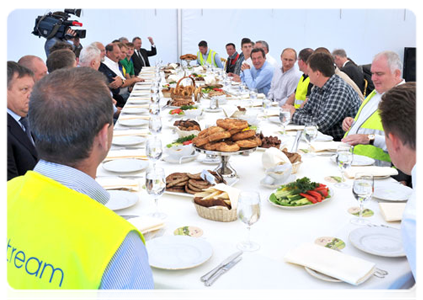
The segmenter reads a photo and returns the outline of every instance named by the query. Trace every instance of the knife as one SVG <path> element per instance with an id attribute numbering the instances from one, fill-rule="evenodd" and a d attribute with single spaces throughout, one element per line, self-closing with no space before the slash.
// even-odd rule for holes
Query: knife
<path id="1" fill-rule="evenodd" d="M 204 282 L 210 279 L 217 271 L 225 266 L 237 258 L 243 253 L 242 251 L 238 251 L 227 258 L 215 268 L 200 278 L 202 282 L 203 281 Z"/>
<path id="2" fill-rule="evenodd" d="M 209 279 L 205 282 L 206 287 L 207 286 L 210 286 L 222 275 L 228 271 L 233 267 L 240 261 L 241 261 L 242 257 L 239 257 L 237 258 L 220 269 Z"/>
<path id="3" fill-rule="evenodd" d="M 297 152 L 299 144 L 299 141 L 301 137 L 302 133 L 303 132 L 299 130 L 296 135 L 293 146 L 292 147 L 291 152 L 293 153 Z"/>

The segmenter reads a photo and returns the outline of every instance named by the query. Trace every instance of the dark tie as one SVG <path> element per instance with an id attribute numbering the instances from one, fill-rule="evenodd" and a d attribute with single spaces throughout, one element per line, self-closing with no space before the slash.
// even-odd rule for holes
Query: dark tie
<path id="1" fill-rule="evenodd" d="M 29 124 L 29 121 L 27 117 L 21 117 L 20 122 L 24 127 L 25 128 L 25 132 L 31 142 L 34 143 L 32 138 Z"/>
<path id="2" fill-rule="evenodd" d="M 143 57 L 139 49 L 138 51 L 138 55 L 140 58 L 142 62 L 142 66 L 145 66 L 146 65 Z"/>

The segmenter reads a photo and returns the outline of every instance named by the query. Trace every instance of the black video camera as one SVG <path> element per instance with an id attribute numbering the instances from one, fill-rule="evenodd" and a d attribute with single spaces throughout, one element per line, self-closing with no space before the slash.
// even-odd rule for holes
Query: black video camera
<path id="1" fill-rule="evenodd" d="M 70 26 L 82 26 L 82 23 L 74 20 L 68 20 L 71 14 L 75 15 L 80 18 L 81 13 L 81 9 L 65 9 L 64 12 L 51 12 L 43 16 L 38 16 L 35 21 L 35 26 L 32 34 L 41 37 L 48 39 L 55 37 L 61 40 L 65 40 L 70 39 L 74 37 L 85 38 L 86 34 L 86 30 L 77 30 L 73 29 L 76 35 L 69 35 L 67 32 Z"/>

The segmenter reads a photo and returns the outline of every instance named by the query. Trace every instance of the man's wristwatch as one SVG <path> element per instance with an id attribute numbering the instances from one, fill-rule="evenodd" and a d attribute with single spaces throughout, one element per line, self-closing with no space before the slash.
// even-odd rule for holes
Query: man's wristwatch
<path id="1" fill-rule="evenodd" d="M 373 134 L 369 134 L 368 137 L 369 141 L 369 145 L 374 145 L 375 137 L 375 135 Z"/>
<path id="2" fill-rule="evenodd" d="M 121 78 L 122 80 L 122 85 L 121 85 L 122 87 L 125 83 L 126 79 L 125 78 Z"/>

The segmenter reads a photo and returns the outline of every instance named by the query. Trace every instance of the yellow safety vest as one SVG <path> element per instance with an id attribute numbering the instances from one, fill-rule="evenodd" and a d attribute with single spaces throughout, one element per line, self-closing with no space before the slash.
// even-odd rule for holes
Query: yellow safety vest
<path id="1" fill-rule="evenodd" d="M 205 63 L 209 63 L 211 65 L 213 64 L 216 68 L 217 66 L 215 59 L 216 52 L 210 49 L 209 52 L 206 62 L 204 62 L 203 56 L 201 52 L 199 51 L 198 50 L 197 56 L 199 59 L 200 65 L 204 65 Z"/>
<path id="2" fill-rule="evenodd" d="M 300 108 L 303 102 L 305 101 L 307 93 L 308 87 L 310 80 L 310 78 L 308 77 L 304 79 L 304 74 L 303 74 L 300 79 L 297 86 L 295 94 L 295 99 L 294 106 L 296 109 Z"/>
<path id="3" fill-rule="evenodd" d="M 354 148 L 354 154 L 370 157 L 377 160 L 391 162 L 389 154 L 382 149 L 372 145 L 355 145 Z M 376 110 L 360 127 L 361 131 L 360 134 L 375 134 L 384 135 L 384 131 L 379 112 L 379 110 Z M 358 111 L 353 121 L 357 121 L 358 118 L 362 110 L 365 106 L 377 92 L 374 89 L 363 102 Z M 349 129 L 344 136 L 345 137 L 349 134 Z"/>
<path id="4" fill-rule="evenodd" d="M 8 192 L 7 215 L 7 277 L 10 286 L 16 289 L 99 289 L 103 274 L 111 259 L 130 231 L 137 231 L 144 243 L 144 237 L 134 226 L 100 203 L 53 180 L 36 172 L 29 171 L 23 176 L 17 177 L 7 183 Z"/>

